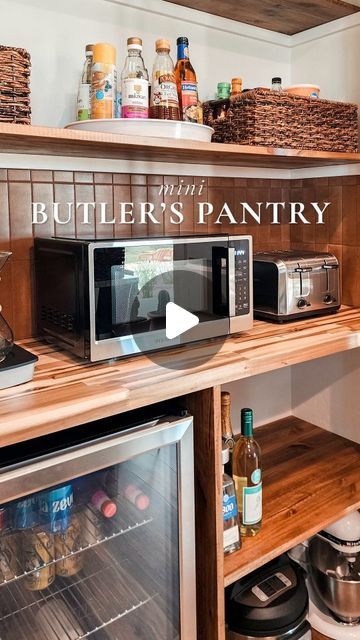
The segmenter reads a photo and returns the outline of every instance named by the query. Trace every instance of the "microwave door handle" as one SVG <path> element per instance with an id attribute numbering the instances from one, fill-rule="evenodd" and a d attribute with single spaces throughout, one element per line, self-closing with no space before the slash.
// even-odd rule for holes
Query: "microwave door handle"
<path id="1" fill-rule="evenodd" d="M 227 249 L 228 253 L 228 266 L 227 270 L 228 278 L 228 289 L 229 311 L 229 317 L 235 317 L 235 299 L 236 281 L 235 258 L 235 248 L 231 247 Z"/>
<path id="2" fill-rule="evenodd" d="M 228 247 L 212 247 L 212 266 L 213 288 L 213 313 L 220 316 L 235 316 L 235 249 Z"/>

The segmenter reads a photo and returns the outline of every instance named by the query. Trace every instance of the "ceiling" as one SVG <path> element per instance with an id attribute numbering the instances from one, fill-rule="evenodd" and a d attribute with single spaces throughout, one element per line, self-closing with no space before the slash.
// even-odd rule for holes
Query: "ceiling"
<path id="1" fill-rule="evenodd" d="M 309 29 L 355 13 L 360 11 L 359 0 L 354 0 L 354 4 L 346 0 L 267 0 L 196 0 L 196 4 L 193 0 L 165 0 L 174 4 L 188 7 L 251 25 L 289 35 L 293 35 Z"/>

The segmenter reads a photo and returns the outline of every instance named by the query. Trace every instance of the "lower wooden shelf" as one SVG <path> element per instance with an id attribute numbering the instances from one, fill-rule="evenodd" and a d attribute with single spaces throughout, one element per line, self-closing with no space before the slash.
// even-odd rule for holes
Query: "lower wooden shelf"
<path id="1" fill-rule="evenodd" d="M 295 417 L 291 416 L 256 429 L 256 438 L 260 444 L 263 453 L 264 485 L 263 501 L 264 505 L 264 513 L 262 529 L 255 538 L 243 540 L 242 550 L 225 557 L 224 570 L 224 581 L 227 586 L 303 541 L 343 515 L 360 507 L 360 445 L 308 423 Z"/>

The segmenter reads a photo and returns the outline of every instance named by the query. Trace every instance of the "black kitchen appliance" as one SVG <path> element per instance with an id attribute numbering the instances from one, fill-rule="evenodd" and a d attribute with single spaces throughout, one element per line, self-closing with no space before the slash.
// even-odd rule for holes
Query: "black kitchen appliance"
<path id="1" fill-rule="evenodd" d="M 226 590 L 226 620 L 228 627 L 228 640 L 242 640 L 254 638 L 264 638 L 278 640 L 289 638 L 293 640 L 311 640 L 311 633 L 310 626 L 306 619 L 308 611 L 308 594 L 304 576 L 302 570 L 285 556 L 281 556 L 243 579 L 238 581 Z"/>
<path id="2" fill-rule="evenodd" d="M 252 238 L 248 236 L 221 236 L 208 236 L 106 241 L 102 240 L 49 239 L 39 238 L 35 240 L 37 304 L 37 322 L 39 334 L 52 341 L 63 346 L 76 355 L 94 361 L 131 355 L 135 353 L 153 351 L 239 332 L 251 328 L 253 321 L 252 298 Z M 195 315 L 199 320 L 198 324 L 181 335 L 171 339 L 166 336 L 166 306 L 170 301 Z"/>

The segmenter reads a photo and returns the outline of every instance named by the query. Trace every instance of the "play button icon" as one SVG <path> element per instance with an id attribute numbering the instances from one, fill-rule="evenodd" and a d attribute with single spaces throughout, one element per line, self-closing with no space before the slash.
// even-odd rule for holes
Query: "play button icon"
<path id="1" fill-rule="evenodd" d="M 182 307 L 170 301 L 166 306 L 166 338 L 171 340 L 181 335 L 189 330 L 199 324 L 199 318 Z"/>

